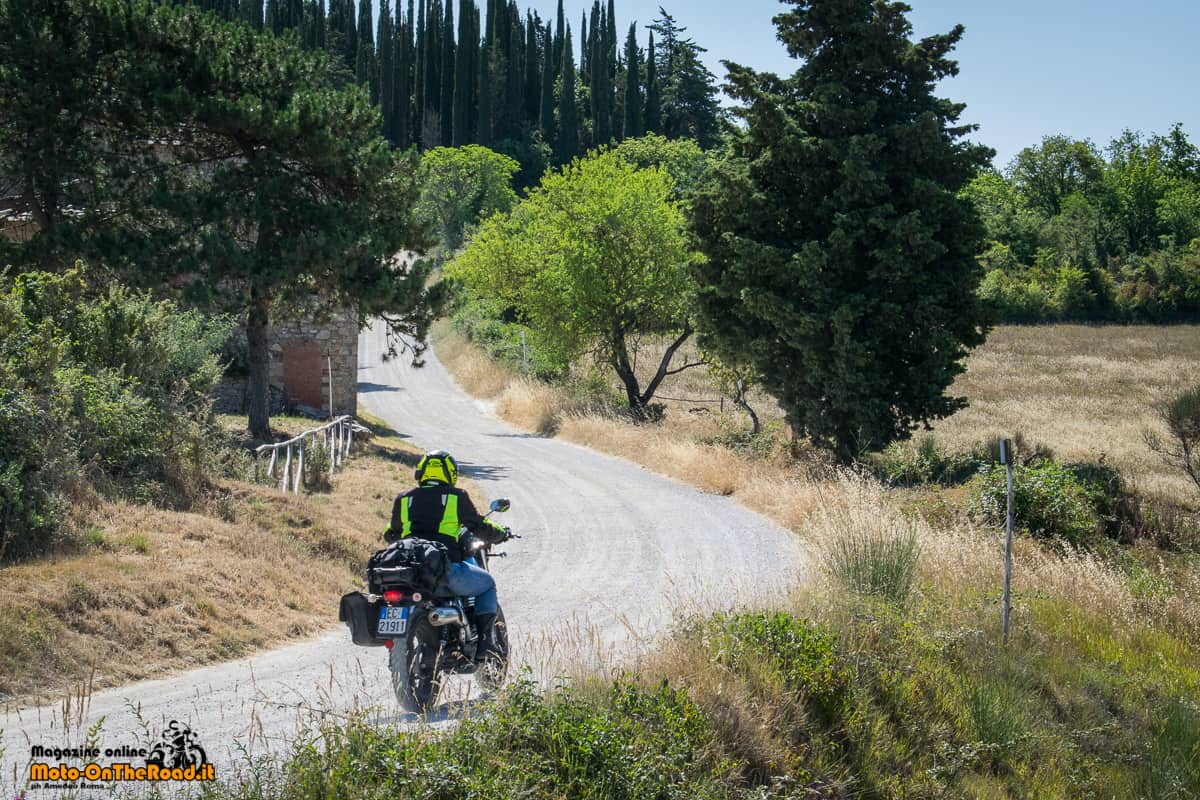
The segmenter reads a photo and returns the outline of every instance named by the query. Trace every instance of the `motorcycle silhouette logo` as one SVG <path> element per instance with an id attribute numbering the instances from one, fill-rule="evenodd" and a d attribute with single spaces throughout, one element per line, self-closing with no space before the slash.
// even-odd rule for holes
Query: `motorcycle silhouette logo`
<path id="1" fill-rule="evenodd" d="M 172 720 L 164 731 L 160 740 L 151 751 L 146 761 L 147 765 L 153 764 L 165 769 L 184 768 L 191 766 L 198 767 L 208 763 L 207 756 L 196 735 L 186 724 Z"/>

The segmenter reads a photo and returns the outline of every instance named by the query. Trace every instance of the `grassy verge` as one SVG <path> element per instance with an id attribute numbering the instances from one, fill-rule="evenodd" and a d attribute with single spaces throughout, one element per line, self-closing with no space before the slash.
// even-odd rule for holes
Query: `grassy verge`
<path id="1" fill-rule="evenodd" d="M 622 456 L 709 491 L 728 494 L 804 536 L 821 564 L 820 576 L 798 591 L 789 616 L 702 620 L 685 629 L 639 680 L 683 687 L 706 721 L 714 747 L 737 767 L 710 775 L 728 796 L 1005 797 L 1200 797 L 1200 561 L 1194 551 L 1164 551 L 1144 541 L 1099 555 L 1020 538 L 1016 552 L 1014 635 L 1008 646 L 1000 643 L 1001 536 L 966 512 L 968 487 L 887 490 L 870 478 L 836 472 L 816 458 L 786 459 L 778 432 L 764 443 L 729 434 L 738 421 L 671 409 L 662 424 L 637 426 L 580 402 L 570 389 L 532 382 L 492 362 L 470 344 L 443 329 L 437 351 L 466 390 L 493 400 L 499 415 L 517 424 Z M 966 375 L 984 419 L 954 435 L 977 443 L 1018 417 L 1041 433 L 1058 414 L 1070 417 L 1071 434 L 1051 442 L 1079 460 L 1102 460 L 1084 442 L 1107 442 L 1104 458 L 1174 497 L 1182 486 L 1139 449 L 1142 425 L 1151 423 L 1148 402 L 1111 385 L 1111 370 L 1120 371 L 1116 344 L 1096 356 L 1095 329 L 1046 332 L 1056 356 L 1005 357 L 1013 347 L 1033 348 L 1023 332 L 1001 332 L 998 355 L 984 349 Z M 1038 386 L 1043 395 L 1066 364 L 1098 359 L 1094 390 L 1076 373 L 1053 401 L 1042 398 L 1007 417 L 988 413 L 1014 385 Z M 1200 357 L 1170 336 L 1156 352 L 1169 375 Z M 1064 351 L 1077 337 L 1090 340 L 1079 357 Z M 1130 425 L 1108 426 L 1112 415 L 1134 416 Z M 836 702 L 811 687 L 838 686 Z M 809 664 L 814 641 L 828 654 Z M 1006 366 L 1003 380 L 988 377 L 998 363 Z M 1116 328 L 1106 334 L 1120 339 L 1134 334 Z M 1195 514 L 1190 503 L 1178 497 L 1185 514 Z M 1138 331 L 1147 342 L 1160 332 Z M 1160 389 L 1171 380 L 1155 372 Z"/>
<path id="2" fill-rule="evenodd" d="M 12 704 L 51 700 L 93 675 L 96 689 L 246 655 L 256 650 L 313 635 L 336 624 L 336 599 L 359 579 L 367 557 L 378 546 L 395 494 L 410 481 L 416 451 L 376 421 L 374 437 L 356 441 L 353 455 L 334 476 L 328 493 L 292 495 L 259 484 L 229 480 L 219 482 L 207 501 L 186 512 L 133 503 L 101 501 L 76 513 L 82 549 L 4 568 L 0 589 L 0 703 Z M 283 433 L 297 433 L 312 425 L 311 421 L 284 417 L 274 422 Z"/>

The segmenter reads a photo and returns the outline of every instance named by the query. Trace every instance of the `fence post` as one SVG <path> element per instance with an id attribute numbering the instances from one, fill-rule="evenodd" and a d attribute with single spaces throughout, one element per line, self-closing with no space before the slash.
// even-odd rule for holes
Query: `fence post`
<path id="1" fill-rule="evenodd" d="M 346 426 L 344 448 L 345 456 L 348 457 L 352 444 L 353 436 L 353 420 L 348 418 L 343 422 Z"/>
<path id="2" fill-rule="evenodd" d="M 302 438 L 298 444 L 298 455 L 296 472 L 294 480 L 294 484 L 293 493 L 299 494 L 300 487 L 303 479 L 304 465 L 304 442 Z"/>
<path id="3" fill-rule="evenodd" d="M 1006 466 L 1007 488 L 1007 496 L 1005 558 L 1003 604 L 1003 640 L 1007 645 L 1010 635 L 1012 559 L 1013 535 L 1015 519 L 1014 496 L 1014 484 L 1012 442 L 1006 439 L 1001 441 L 1000 448 L 1001 463 Z"/>
<path id="4" fill-rule="evenodd" d="M 280 489 L 286 492 L 290 484 L 292 455 L 292 446 L 288 443 L 285 454 L 285 459 L 281 479 Z"/>

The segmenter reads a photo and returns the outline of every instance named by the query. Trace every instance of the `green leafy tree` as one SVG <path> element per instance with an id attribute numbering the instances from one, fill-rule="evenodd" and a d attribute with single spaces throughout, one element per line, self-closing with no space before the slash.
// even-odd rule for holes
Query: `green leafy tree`
<path id="1" fill-rule="evenodd" d="M 872 0 L 790 0 L 791 9 L 775 18 L 780 38 L 802 66 L 786 80 L 727 62 L 730 91 L 745 104 L 746 129 L 735 137 L 732 157 L 715 171 L 715 184 L 694 199 L 694 229 L 709 260 L 697 269 L 699 310 L 706 343 L 731 362 L 750 363 L 781 404 L 792 427 L 846 459 L 909 435 L 914 425 L 954 413 L 966 400 L 944 396 L 969 349 L 984 340 L 984 310 L 976 294 L 982 272 L 976 261 L 984 230 L 970 207 L 957 194 L 990 159 L 991 150 L 962 140 L 974 128 L 957 122 L 964 107 L 934 96 L 935 83 L 958 70 L 949 56 L 963 29 L 913 42 L 905 4 Z"/>
<path id="2" fill-rule="evenodd" d="M 529 329 L 539 352 L 558 365 L 566 366 L 587 353 L 613 369 L 623 385 L 630 410 L 642 414 L 665 377 L 695 365 L 671 366 L 674 355 L 693 333 L 690 318 L 692 284 L 687 268 L 698 256 L 688 249 L 684 214 L 672 198 L 675 188 L 673 178 L 660 168 L 639 169 L 610 152 L 590 155 L 544 177 L 540 185 L 507 216 L 495 216 L 485 222 L 463 251 L 447 268 L 448 275 L 463 280 L 473 293 L 509 303 Z M 644 387 L 636 370 L 638 337 L 648 334 L 672 334 L 672 342 L 658 358 L 658 368 Z"/>
<path id="3" fill-rule="evenodd" d="M 479 145 L 468 145 L 460 148 L 436 148 L 423 153 L 419 175 L 421 190 L 418 214 L 430 222 L 439 233 L 443 244 L 451 250 L 461 246 L 465 229 L 496 213 L 507 213 L 517 201 L 511 182 L 521 166 L 514 159 Z"/>
<path id="4" fill-rule="evenodd" d="M 651 134 L 623 141 L 610 149 L 614 156 L 641 168 L 658 167 L 664 169 L 671 177 L 675 185 L 675 199 L 686 199 L 701 187 L 710 167 L 709 157 L 694 140 L 686 139 L 668 139 L 660 135 Z"/>
<path id="5" fill-rule="evenodd" d="M 1018 190 L 1032 206 L 1048 218 L 1059 215 L 1066 198 L 1076 193 L 1092 199 L 1100 191 L 1103 179 L 1103 161 L 1091 142 L 1074 140 L 1064 135 L 1046 136 L 1040 146 L 1022 149 L 1008 167 L 1008 175 Z"/>

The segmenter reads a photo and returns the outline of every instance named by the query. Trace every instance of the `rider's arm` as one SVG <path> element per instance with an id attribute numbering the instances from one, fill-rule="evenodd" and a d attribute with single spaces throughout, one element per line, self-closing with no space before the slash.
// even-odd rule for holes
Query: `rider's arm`
<path id="1" fill-rule="evenodd" d="M 460 491 L 458 506 L 459 520 L 471 533 L 491 543 L 496 543 L 506 538 L 507 532 L 504 527 L 480 515 L 466 491 Z"/>
<path id="2" fill-rule="evenodd" d="M 384 533 L 384 540 L 390 543 L 399 540 L 402 534 L 401 507 L 401 503 L 405 501 L 407 494 L 400 494 L 394 502 L 390 525 Z"/>

